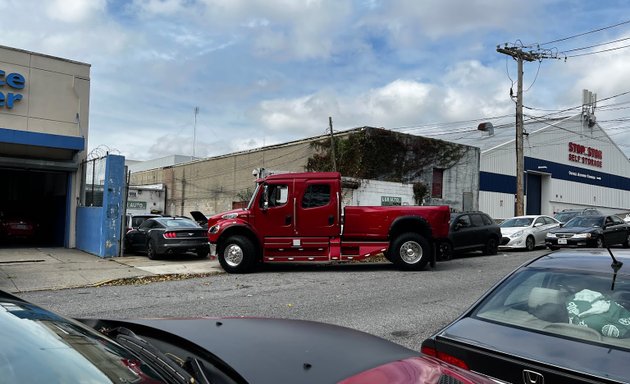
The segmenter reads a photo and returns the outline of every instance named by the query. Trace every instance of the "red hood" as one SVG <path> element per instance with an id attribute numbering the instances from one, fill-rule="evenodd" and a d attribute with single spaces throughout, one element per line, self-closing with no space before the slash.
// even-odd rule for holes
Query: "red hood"
<path id="1" fill-rule="evenodd" d="M 235 209 L 219 213 L 210 217 L 209 216 L 208 222 L 209 222 L 211 226 L 212 224 L 224 219 L 226 215 L 237 214 L 235 215 L 242 216 L 248 216 L 249 214 L 249 210 L 244 208 L 238 208 L 240 209 Z"/>

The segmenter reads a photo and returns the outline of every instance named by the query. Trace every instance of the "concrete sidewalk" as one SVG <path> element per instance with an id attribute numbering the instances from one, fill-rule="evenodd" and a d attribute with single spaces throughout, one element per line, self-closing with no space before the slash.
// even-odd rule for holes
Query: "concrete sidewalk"
<path id="1" fill-rule="evenodd" d="M 151 260 L 144 256 L 128 256 L 103 259 L 99 257 L 76 249 L 56 248 L 8 248 L 0 250 L 0 289 L 13 293 L 43 290 L 51 290 L 102 285 L 120 279 L 147 278 L 163 275 L 202 275 L 224 273 L 218 262 L 209 258 L 201 260 L 193 257 Z"/>

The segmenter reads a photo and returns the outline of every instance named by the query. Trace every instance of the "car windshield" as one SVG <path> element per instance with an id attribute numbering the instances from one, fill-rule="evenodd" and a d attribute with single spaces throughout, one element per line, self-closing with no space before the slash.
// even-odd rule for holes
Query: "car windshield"
<path id="1" fill-rule="evenodd" d="M 561 222 L 566 222 L 577 215 L 579 213 L 575 212 L 567 212 L 565 213 L 559 213 L 554 216 L 554 218 Z"/>
<path id="2" fill-rule="evenodd" d="M 586 341 L 602 343 L 613 348 L 617 347 L 630 348 L 630 277 L 626 275 L 617 275 L 613 290 L 611 290 L 612 274 L 602 275 L 593 273 L 531 268 L 526 268 L 515 274 L 505 283 L 484 300 L 472 316 L 477 318 L 519 327 L 523 327 L 537 332 L 554 334 Z"/>
<path id="3" fill-rule="evenodd" d="M 506 228 L 509 227 L 526 227 L 531 226 L 532 223 L 534 219 L 532 218 L 514 218 L 506 220 L 504 222 L 500 224 L 500 227 Z"/>
<path id="4" fill-rule="evenodd" d="M 604 219 L 604 217 L 582 216 L 577 216 L 567 222 L 564 226 L 564 228 L 571 227 L 586 227 L 584 228 L 593 227 L 602 227 Z"/>
<path id="5" fill-rule="evenodd" d="M 161 383 L 161 377 L 122 347 L 79 323 L 64 318 L 42 309 L 23 302 L 0 298 L 0 338 L 2 342 L 0 349 L 0 365 L 2 373 L 2 382 L 13 383 L 66 383 L 71 382 L 98 383 Z"/>

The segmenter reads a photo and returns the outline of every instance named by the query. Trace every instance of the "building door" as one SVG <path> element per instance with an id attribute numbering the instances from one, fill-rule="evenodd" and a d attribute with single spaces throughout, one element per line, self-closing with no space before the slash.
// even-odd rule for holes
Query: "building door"
<path id="1" fill-rule="evenodd" d="M 541 175 L 537 174 L 527 173 L 526 188 L 527 203 L 526 212 L 527 215 L 541 214 L 541 200 L 542 196 L 541 187 Z"/>

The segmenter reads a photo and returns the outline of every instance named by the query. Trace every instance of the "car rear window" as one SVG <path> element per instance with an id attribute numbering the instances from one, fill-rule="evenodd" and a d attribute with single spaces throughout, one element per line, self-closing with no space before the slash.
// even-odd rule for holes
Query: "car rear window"
<path id="1" fill-rule="evenodd" d="M 198 224 L 190 220 L 186 219 L 170 219 L 172 220 L 167 220 L 165 221 L 165 225 L 170 228 L 199 228 Z"/>
<path id="2" fill-rule="evenodd" d="M 561 270 L 527 268 L 518 272 L 485 299 L 475 311 L 473 317 L 512 326 L 526 328 L 536 332 L 545 333 L 591 342 L 602 343 L 612 347 L 630 348 L 630 277 L 626 275 L 615 276 L 613 287 L 613 276 Z"/>

